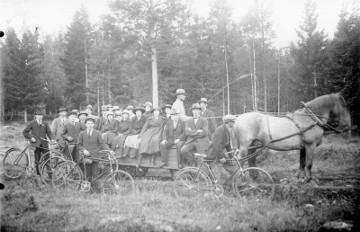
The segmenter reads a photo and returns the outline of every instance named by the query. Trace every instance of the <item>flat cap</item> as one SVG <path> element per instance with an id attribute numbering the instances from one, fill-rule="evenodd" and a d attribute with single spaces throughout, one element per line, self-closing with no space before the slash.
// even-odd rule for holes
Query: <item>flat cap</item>
<path id="1" fill-rule="evenodd" d="M 236 116 L 232 115 L 227 115 L 223 116 L 223 119 L 222 119 L 225 124 L 229 122 L 234 122 L 236 120 Z"/>

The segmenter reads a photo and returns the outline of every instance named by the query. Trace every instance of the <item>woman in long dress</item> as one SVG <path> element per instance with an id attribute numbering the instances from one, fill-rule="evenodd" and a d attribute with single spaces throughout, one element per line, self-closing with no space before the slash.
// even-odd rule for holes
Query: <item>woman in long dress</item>
<path id="1" fill-rule="evenodd" d="M 116 118 L 119 118 L 119 124 L 117 134 L 112 141 L 111 145 L 111 149 L 114 150 L 117 157 L 123 157 L 124 153 L 124 144 L 128 134 L 127 134 L 129 130 L 131 121 L 130 121 L 129 117 L 129 113 L 127 110 L 123 110 Z M 120 116 L 121 114 L 121 118 Z"/>
<path id="2" fill-rule="evenodd" d="M 123 157 L 129 156 L 128 155 L 130 151 L 132 154 L 130 158 L 136 158 L 137 151 L 139 147 L 140 140 L 139 139 L 139 135 L 146 121 L 146 118 L 142 115 L 145 111 L 143 107 L 137 107 L 132 111 L 135 113 L 135 117 L 131 120 L 130 128 L 129 129 L 126 133 L 128 135 L 125 141 L 124 146 L 124 153 Z M 131 152 L 131 149 L 135 150 Z"/>
<path id="3" fill-rule="evenodd" d="M 154 157 L 156 154 L 160 154 L 160 146 L 161 134 L 163 130 L 164 124 L 166 120 L 160 115 L 161 113 L 161 108 L 157 107 L 154 107 L 152 111 L 153 115 L 153 116 L 149 117 L 146 122 L 139 136 L 141 140 L 139 147 L 138 153 L 141 155 L 144 154 L 148 154 L 152 155 L 150 162 L 154 163 Z"/>
<path id="4" fill-rule="evenodd" d="M 109 111 L 107 114 L 107 119 L 101 129 L 102 136 L 106 144 L 110 147 L 112 141 L 116 135 L 118 128 L 118 121 L 114 119 L 114 115 L 112 111 Z"/>

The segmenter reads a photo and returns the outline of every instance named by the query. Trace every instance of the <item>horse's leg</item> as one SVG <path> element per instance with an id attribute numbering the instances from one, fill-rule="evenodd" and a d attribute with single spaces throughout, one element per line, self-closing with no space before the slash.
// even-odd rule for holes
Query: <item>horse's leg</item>
<path id="1" fill-rule="evenodd" d="M 254 157 L 248 160 L 248 166 L 251 167 L 256 167 L 256 156 L 254 156 Z M 256 170 L 250 170 L 250 175 L 253 179 L 257 179 L 257 178 L 259 174 L 260 173 Z M 248 153 L 249 156 L 253 154 L 256 150 L 257 149 L 250 149 L 249 148 Z"/>
<path id="2" fill-rule="evenodd" d="M 305 177 L 305 173 L 306 159 L 306 149 L 304 148 L 303 147 L 300 151 L 300 157 L 299 161 L 300 165 L 298 175 L 297 173 L 297 178 L 303 178 Z"/>
<path id="3" fill-rule="evenodd" d="M 305 145 L 306 153 L 306 165 L 305 170 L 306 182 L 309 182 L 312 178 L 311 170 L 313 161 L 314 151 L 316 147 L 316 144 L 314 143 L 310 145 Z"/>

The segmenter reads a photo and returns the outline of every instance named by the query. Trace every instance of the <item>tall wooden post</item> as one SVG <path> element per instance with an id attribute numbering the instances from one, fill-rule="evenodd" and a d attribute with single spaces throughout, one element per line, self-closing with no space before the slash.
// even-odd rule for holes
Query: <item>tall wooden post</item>
<path id="1" fill-rule="evenodd" d="M 153 107 L 158 107 L 158 80 L 157 63 L 157 51 L 153 44 L 151 50 L 152 69 L 152 93 Z"/>

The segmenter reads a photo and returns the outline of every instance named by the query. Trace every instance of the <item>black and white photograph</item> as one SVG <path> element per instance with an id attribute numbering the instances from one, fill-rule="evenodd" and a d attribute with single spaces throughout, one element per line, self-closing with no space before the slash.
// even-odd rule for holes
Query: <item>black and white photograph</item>
<path id="1" fill-rule="evenodd" d="M 56 231 L 218 232 L 317 231 L 321 232 L 360 231 L 360 0 L 0 0 L 0 232 L 25 231 Z"/>

